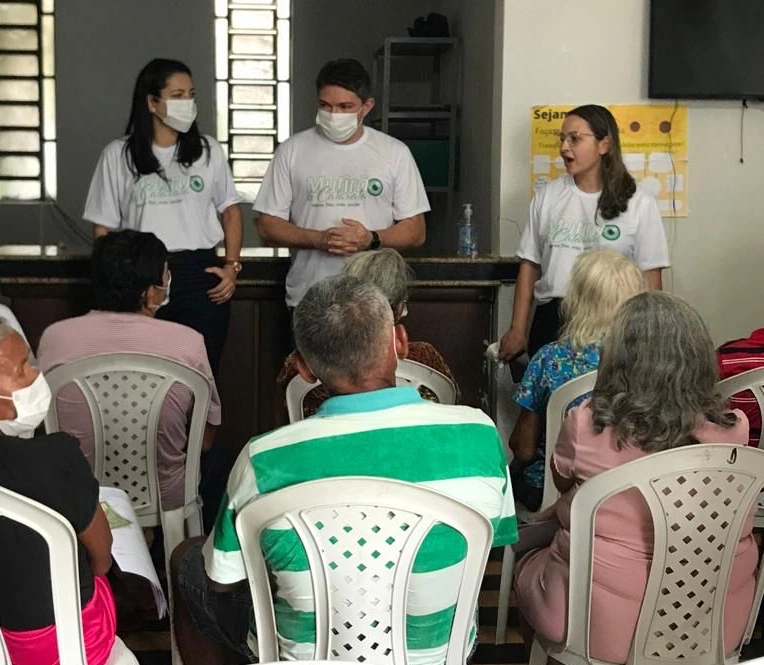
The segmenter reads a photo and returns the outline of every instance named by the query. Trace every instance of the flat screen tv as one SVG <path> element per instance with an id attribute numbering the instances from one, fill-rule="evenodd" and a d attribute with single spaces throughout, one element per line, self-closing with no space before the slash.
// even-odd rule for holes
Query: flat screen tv
<path id="1" fill-rule="evenodd" d="M 764 0 L 651 0 L 650 18 L 649 74 L 648 93 L 651 98 L 709 99 L 749 99 L 764 100 Z"/>

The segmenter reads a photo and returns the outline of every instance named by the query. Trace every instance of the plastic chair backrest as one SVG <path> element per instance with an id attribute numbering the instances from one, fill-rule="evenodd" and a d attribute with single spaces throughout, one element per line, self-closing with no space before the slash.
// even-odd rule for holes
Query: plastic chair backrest
<path id="1" fill-rule="evenodd" d="M 77 538 L 70 524 L 58 513 L 40 503 L 0 486 L 0 517 L 15 521 L 35 531 L 46 541 L 49 552 L 52 597 L 60 661 L 61 665 L 86 665 L 80 606 L 79 574 L 77 555 Z M 5 656 L 5 662 L 10 663 L 0 632 L 0 656 Z"/>
<path id="2" fill-rule="evenodd" d="M 764 367 L 746 371 L 719 381 L 717 387 L 722 398 L 726 400 L 739 393 L 750 389 L 757 402 L 762 420 L 764 424 Z M 764 426 L 761 431 L 758 447 L 763 449 L 764 445 Z"/>
<path id="3" fill-rule="evenodd" d="M 157 433 L 161 409 L 168 391 L 177 382 L 187 387 L 193 393 L 194 403 L 189 432 L 185 467 L 184 506 L 189 507 L 198 502 L 199 461 L 211 392 L 210 381 L 198 371 L 168 358 L 143 353 L 111 353 L 95 355 L 60 365 L 45 373 L 53 396 L 50 409 L 45 419 L 46 432 L 59 431 L 56 396 L 65 385 L 74 384 L 80 388 L 88 406 L 93 425 L 95 458 L 94 474 L 101 485 L 117 487 L 128 493 L 142 527 L 159 525 L 161 508 L 156 465 Z"/>
<path id="4" fill-rule="evenodd" d="M 493 535 L 491 522 L 476 509 L 428 488 L 390 479 L 370 477 L 340 477 L 298 484 L 263 496 L 245 507 L 235 519 L 253 601 L 260 661 L 274 661 L 279 659 L 273 600 L 266 566 L 260 546 L 261 531 L 278 520 L 280 528 L 293 527 L 305 549 L 312 582 L 316 622 L 315 659 L 342 659 L 406 665 L 406 614 L 409 579 L 414 559 L 425 536 L 436 523 L 446 524 L 461 533 L 468 544 L 445 665 L 463 665 L 481 583 Z"/>
<path id="5" fill-rule="evenodd" d="M 433 392 L 436 396 L 439 403 L 444 404 L 454 405 L 456 401 L 456 388 L 451 380 L 444 374 L 424 364 L 408 359 L 399 359 L 396 372 L 396 382 L 398 386 L 410 385 L 418 389 L 422 386 Z"/>
<path id="6" fill-rule="evenodd" d="M 543 511 L 554 503 L 559 496 L 559 492 L 556 488 L 550 470 L 551 460 L 565 416 L 572 402 L 592 391 L 597 380 L 597 370 L 576 377 L 565 383 L 552 392 L 547 404 L 546 415 L 546 439 L 544 485 L 541 505 L 538 511 Z"/>
<path id="7" fill-rule="evenodd" d="M 592 477 L 578 488 L 571 507 L 570 579 L 566 655 L 575 655 L 576 659 L 564 658 L 564 662 L 589 662 L 589 627 L 595 515 L 602 503 L 615 494 L 634 487 L 643 495 L 651 514 L 654 530 L 654 548 L 651 568 L 628 663 L 641 665 L 675 663 L 679 659 L 687 665 L 714 665 L 725 662 L 723 638 L 724 608 L 728 582 L 740 535 L 751 508 L 764 482 L 764 451 L 747 447 L 724 444 L 686 446 L 649 455 Z M 761 600 L 762 576 L 760 570 L 755 598 L 744 643 L 750 637 Z"/>
<path id="8" fill-rule="evenodd" d="M 396 374 L 396 385 L 401 386 L 412 386 L 418 388 L 423 386 L 435 394 L 439 403 L 453 405 L 456 401 L 456 388 L 451 380 L 444 374 L 426 365 L 407 359 L 399 359 Z M 287 408 L 290 424 L 304 419 L 303 402 L 308 393 L 321 384 L 320 379 L 310 384 L 297 374 L 288 382 L 286 390 L 286 398 Z"/>

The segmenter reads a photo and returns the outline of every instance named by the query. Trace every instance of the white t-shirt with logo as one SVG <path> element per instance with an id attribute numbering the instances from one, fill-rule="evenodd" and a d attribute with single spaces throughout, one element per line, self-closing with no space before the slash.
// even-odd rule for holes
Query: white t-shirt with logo
<path id="1" fill-rule="evenodd" d="M 596 223 L 594 217 L 600 193 L 585 193 L 576 186 L 572 176 L 566 175 L 552 181 L 536 194 L 530 206 L 530 221 L 524 230 L 517 254 L 519 258 L 541 265 L 541 276 L 535 286 L 535 299 L 540 305 L 565 295 L 574 261 L 582 253 L 597 249 L 613 249 L 632 259 L 642 271 L 669 267 L 669 253 L 660 211 L 653 196 L 638 186 L 628 203 L 627 210 L 612 220 L 604 220 L 598 213 Z"/>
<path id="2" fill-rule="evenodd" d="M 175 146 L 165 147 L 153 146 L 153 151 L 164 173 L 165 178 L 155 173 L 136 178 L 129 168 L 125 150 L 126 138 L 116 139 L 104 148 L 93 175 L 83 215 L 84 219 L 111 229 L 130 229 L 153 233 L 163 241 L 169 251 L 208 249 L 215 247 L 223 240 L 224 235 L 219 216 L 227 208 L 240 202 L 226 157 L 219 143 L 212 137 L 206 136 L 210 150 L 204 150 L 202 156 L 187 169 L 175 160 Z"/>
<path id="3" fill-rule="evenodd" d="M 320 230 L 342 225 L 342 218 L 356 219 L 371 231 L 390 228 L 396 221 L 429 211 L 430 207 L 421 177 L 410 151 L 403 142 L 366 126 L 360 140 L 348 145 L 331 142 L 315 127 L 296 134 L 280 145 L 266 173 L 254 205 L 256 211 L 291 221 L 301 228 Z M 295 249 L 293 262 L 286 280 L 287 306 L 295 306 L 310 286 L 323 278 L 339 273 L 347 258 L 312 249 Z"/>

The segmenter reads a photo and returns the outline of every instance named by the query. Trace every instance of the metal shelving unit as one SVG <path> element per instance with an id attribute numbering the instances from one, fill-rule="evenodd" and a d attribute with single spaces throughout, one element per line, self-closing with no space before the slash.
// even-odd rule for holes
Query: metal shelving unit
<path id="1" fill-rule="evenodd" d="M 419 165 L 431 203 L 434 228 L 428 228 L 428 236 L 435 236 L 431 239 L 446 241 L 448 222 L 453 218 L 457 181 L 458 114 L 461 90 L 461 56 L 459 39 L 453 38 L 390 37 L 374 53 L 372 77 L 378 95 L 377 114 L 373 124 L 382 131 L 402 140 L 408 144 Z M 444 166 L 437 156 L 445 153 L 445 178 L 440 177 Z M 429 145 L 435 149 L 435 159 L 423 149 Z M 427 171 L 437 169 L 437 177 Z"/>

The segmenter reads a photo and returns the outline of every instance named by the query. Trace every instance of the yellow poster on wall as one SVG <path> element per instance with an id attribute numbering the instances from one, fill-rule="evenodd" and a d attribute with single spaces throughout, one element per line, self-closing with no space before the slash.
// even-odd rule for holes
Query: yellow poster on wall
<path id="1" fill-rule="evenodd" d="M 623 157 L 627 168 L 641 185 L 655 196 L 663 217 L 682 217 L 688 215 L 687 202 L 687 107 L 682 105 L 646 105 L 613 105 L 608 107 L 618 123 Z M 531 188 L 532 194 L 544 184 L 566 173 L 559 151 L 559 136 L 565 116 L 575 105 L 545 105 L 531 107 Z"/>

